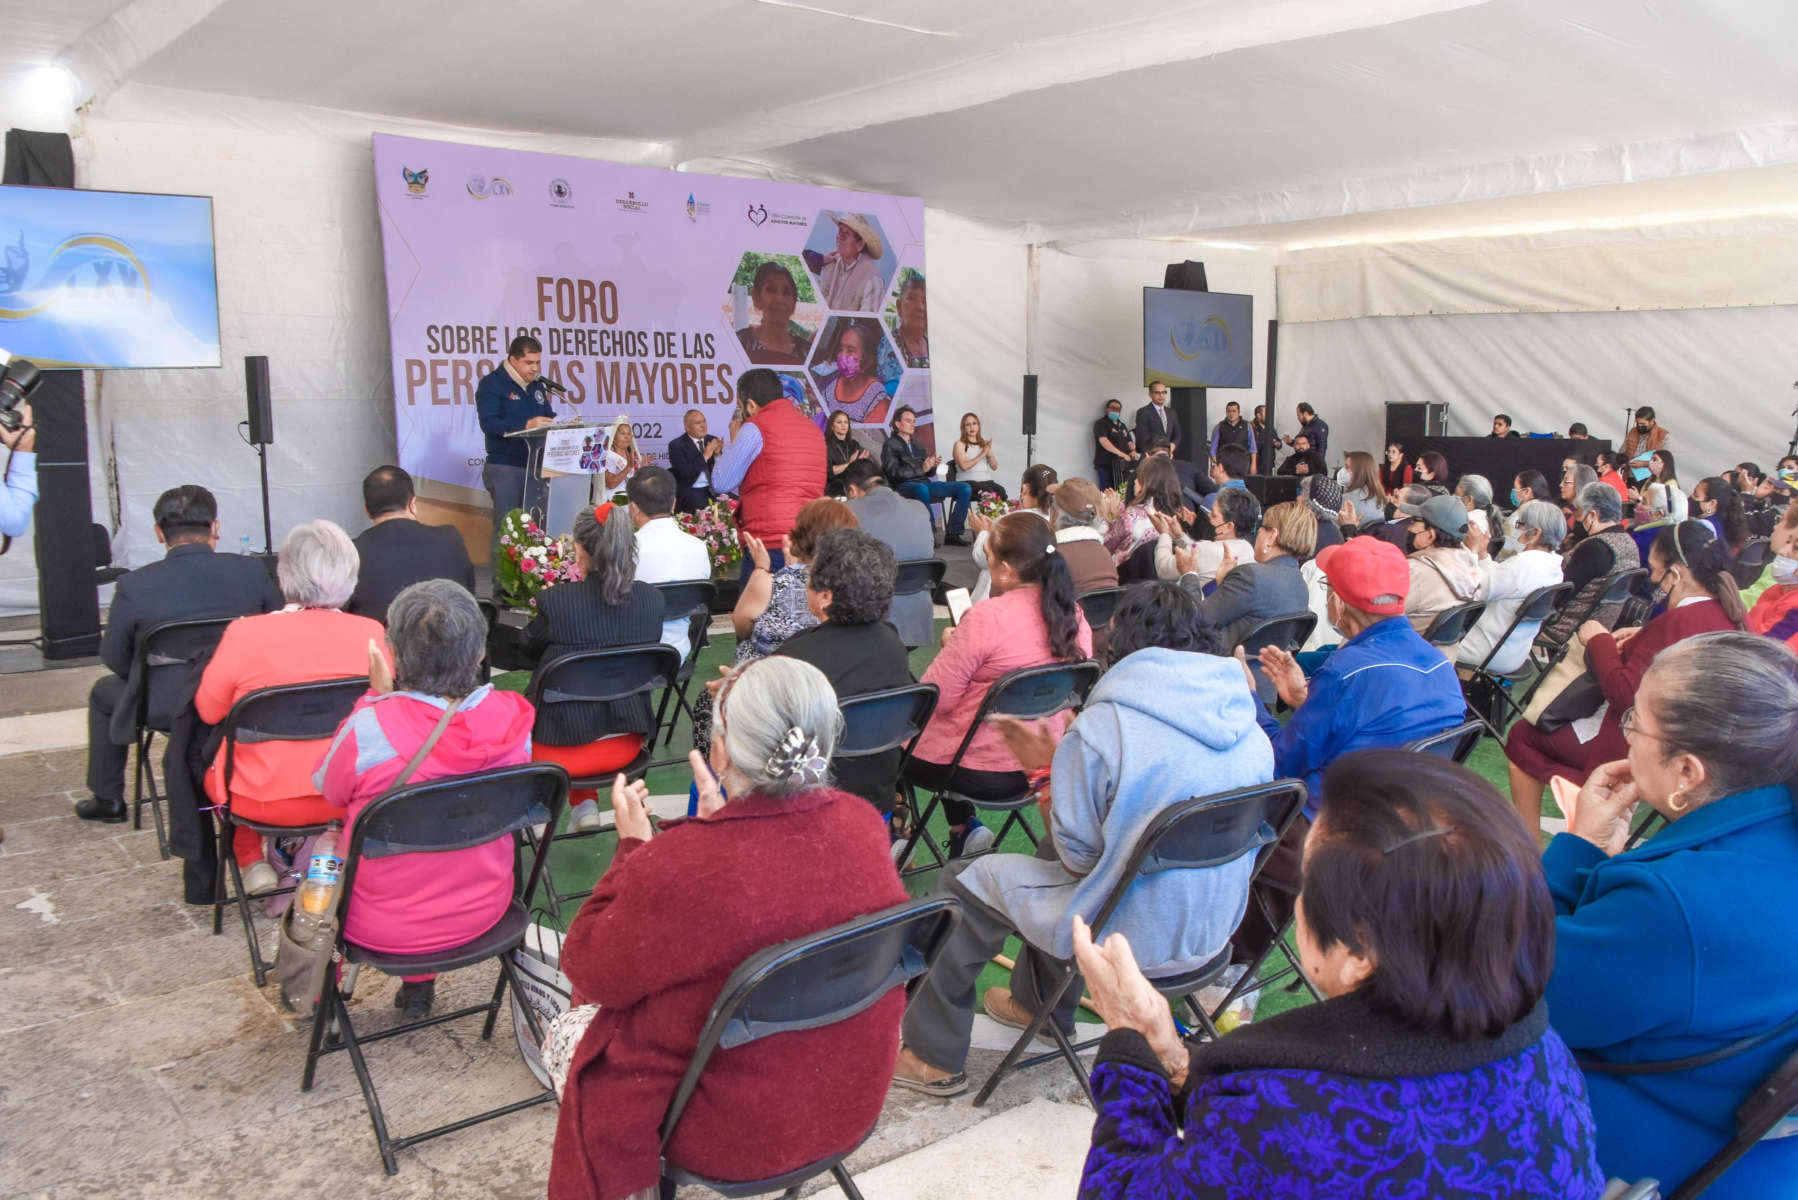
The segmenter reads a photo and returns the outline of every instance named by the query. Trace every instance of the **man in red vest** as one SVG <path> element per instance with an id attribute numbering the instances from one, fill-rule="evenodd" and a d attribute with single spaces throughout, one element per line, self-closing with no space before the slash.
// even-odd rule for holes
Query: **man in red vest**
<path id="1" fill-rule="evenodd" d="M 828 467 L 823 431 L 786 398 L 779 376 L 772 370 L 758 368 L 744 372 L 738 379 L 739 414 L 731 421 L 729 444 L 717 460 L 712 476 L 713 489 L 720 493 L 735 492 L 742 503 L 737 516 L 740 529 L 765 543 L 774 571 L 784 565 L 783 540 L 793 528 L 800 508 L 823 495 Z M 741 576 L 746 579 L 753 566 L 746 553 Z"/>

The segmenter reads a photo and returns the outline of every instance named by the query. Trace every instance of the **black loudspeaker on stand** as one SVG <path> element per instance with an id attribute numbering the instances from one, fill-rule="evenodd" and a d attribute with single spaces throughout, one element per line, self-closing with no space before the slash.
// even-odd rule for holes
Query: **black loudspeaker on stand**
<path id="1" fill-rule="evenodd" d="M 1026 466 L 1034 465 L 1034 441 L 1037 424 L 1038 375 L 1026 373 L 1023 377 L 1022 400 L 1022 432 L 1026 439 Z"/>
<path id="2" fill-rule="evenodd" d="M 272 555 L 272 528 L 270 519 L 267 448 L 274 440 L 268 361 L 266 356 L 245 356 L 245 374 L 247 403 L 246 440 L 256 448 L 259 458 L 262 511 L 265 541 L 264 555 Z"/>

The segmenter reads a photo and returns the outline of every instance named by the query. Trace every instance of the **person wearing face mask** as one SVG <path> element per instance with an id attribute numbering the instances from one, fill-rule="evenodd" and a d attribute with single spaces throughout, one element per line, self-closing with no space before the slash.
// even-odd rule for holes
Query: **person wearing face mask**
<path id="1" fill-rule="evenodd" d="M 1318 474 L 1302 479 L 1298 499 L 1308 507 L 1317 522 L 1316 550 L 1342 544 L 1345 539 L 1343 531 L 1343 514 L 1346 509 L 1352 516 L 1353 510 L 1347 503 L 1337 476 Z"/>
<path id="2" fill-rule="evenodd" d="M 1300 572 L 1302 561 L 1312 556 L 1316 549 L 1317 519 L 1304 503 L 1290 502 L 1268 508 L 1254 537 L 1254 562 L 1239 564 L 1226 549 L 1215 570 L 1216 590 L 1206 599 L 1196 574 L 1183 575 L 1180 582 L 1199 603 L 1203 618 L 1220 629 L 1226 647 L 1236 647 L 1247 633 L 1263 621 L 1308 611 L 1308 591 Z"/>
<path id="3" fill-rule="evenodd" d="M 1672 516 L 1668 486 L 1658 482 L 1648 482 L 1641 487 L 1634 515 L 1634 522 L 1629 531 L 1641 554 L 1645 557 L 1660 529 L 1679 522 Z"/>
<path id="4" fill-rule="evenodd" d="M 1479 666 L 1510 627 L 1525 599 L 1533 592 L 1562 582 L 1564 565 L 1557 550 L 1566 533 L 1566 522 L 1558 507 L 1545 501 L 1529 500 L 1519 507 L 1512 535 L 1516 551 L 1501 562 L 1495 562 L 1489 552 L 1491 538 L 1471 528 L 1464 544 L 1477 560 L 1482 582 L 1475 598 L 1486 602 L 1486 610 L 1456 650 L 1457 663 L 1470 670 Z M 1508 675 L 1520 670 L 1540 626 L 1540 622 L 1520 625 L 1486 668 L 1495 675 Z"/>
<path id="5" fill-rule="evenodd" d="M 1445 457 L 1437 451 L 1427 451 L 1417 457 L 1415 481 L 1428 489 L 1433 496 L 1443 496 L 1449 494 L 1448 484 L 1449 468 Z"/>
<path id="6" fill-rule="evenodd" d="M 916 412 L 908 405 L 901 405 L 894 417 L 890 435 L 883 444 L 881 472 L 894 491 L 924 504 L 934 531 L 936 520 L 936 502 L 945 498 L 953 502 L 943 543 L 950 545 L 968 545 L 964 530 L 972 497 L 971 486 L 964 482 L 951 482 L 934 477 L 942 458 L 928 452 L 916 439 Z"/>
<path id="7" fill-rule="evenodd" d="M 1140 460 L 1141 455 L 1136 449 L 1131 429 L 1122 419 L 1122 403 L 1115 398 L 1107 400 L 1103 415 L 1093 424 L 1094 463 L 1098 485 L 1101 491 L 1117 489 L 1121 491 L 1132 465 Z"/>
<path id="8" fill-rule="evenodd" d="M 879 423 L 890 400 L 879 369 L 878 353 L 882 343 L 880 334 L 870 321 L 849 320 L 839 323 L 830 348 L 822 362 L 835 368 L 827 383 L 820 379 L 828 412 L 846 412 L 855 423 Z"/>
<path id="9" fill-rule="evenodd" d="M 1788 506 L 1782 518 L 1770 535 L 1770 548 L 1775 557 L 1767 570 L 1771 583 L 1754 602 L 1743 623 L 1749 632 L 1782 640 L 1798 651 L 1798 506 Z"/>
<path id="10" fill-rule="evenodd" d="M 1719 475 L 1702 479 L 1694 488 L 1690 502 L 1695 509 L 1694 516 L 1701 517 L 1728 546 L 1732 552 L 1739 553 L 1749 539 L 1747 516 L 1740 496 L 1735 489 Z"/>
<path id="11" fill-rule="evenodd" d="M 1410 587 L 1404 612 L 1418 633 L 1424 633 L 1440 613 L 1478 599 L 1484 581 L 1476 556 L 1463 544 L 1469 533 L 1468 513 L 1459 499 L 1452 496 L 1435 496 L 1421 505 L 1400 505 L 1400 512 L 1413 518 L 1408 530 Z M 1445 651 L 1453 656 L 1453 646 Z"/>
<path id="12" fill-rule="evenodd" d="M 1556 498 L 1542 473 L 1532 469 L 1518 474 L 1514 479 L 1509 495 L 1510 514 L 1503 519 L 1502 526 L 1506 541 L 1497 556 L 1501 561 L 1516 552 L 1517 528 L 1517 513 L 1525 503 L 1534 500 L 1553 502 Z M 1566 528 L 1566 517 L 1563 512 L 1562 528 Z"/>
<path id="13" fill-rule="evenodd" d="M 1622 446 L 1622 455 L 1637 481 L 1649 475 L 1649 457 L 1654 450 L 1671 449 L 1671 432 L 1657 423 L 1655 411 L 1651 406 L 1643 406 L 1636 409 L 1634 425 L 1625 435 Z"/>
<path id="14" fill-rule="evenodd" d="M 1666 608 L 1644 626 L 1613 631 L 1597 620 L 1587 620 L 1576 630 L 1593 676 L 1605 700 L 1596 712 L 1546 733 L 1530 721 L 1520 720 L 1511 726 L 1505 742 L 1513 801 L 1527 827 L 1539 829 L 1545 781 L 1558 774 L 1582 785 L 1595 767 L 1626 757 L 1629 749 L 1621 724 L 1622 716 L 1634 702 L 1637 688 L 1657 653 L 1696 634 L 1740 629 L 1744 611 L 1727 549 L 1704 522 L 1690 521 L 1660 530 L 1648 556 L 1650 581 Z"/>
<path id="15" fill-rule="evenodd" d="M 1346 499 L 1354 508 L 1357 527 L 1384 520 L 1388 498 L 1375 460 L 1371 454 L 1361 451 L 1352 451 L 1345 455 L 1344 464 L 1337 477 Z"/>
<path id="16" fill-rule="evenodd" d="M 1621 504 L 1613 488 L 1593 480 L 1580 489 L 1575 502 L 1576 519 L 1584 536 L 1570 550 L 1563 546 L 1564 579 L 1575 584 L 1575 593 L 1543 627 L 1542 637 L 1557 646 L 1565 643 L 1585 621 L 1593 620 L 1607 627 L 1615 623 L 1622 605 L 1599 606 L 1614 574 L 1641 568 L 1642 558 L 1635 542 L 1621 524 Z"/>

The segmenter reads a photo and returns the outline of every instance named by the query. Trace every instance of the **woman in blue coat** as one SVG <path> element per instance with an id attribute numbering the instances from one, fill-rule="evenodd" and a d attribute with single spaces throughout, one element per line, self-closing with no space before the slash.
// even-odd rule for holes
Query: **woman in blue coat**
<path id="1" fill-rule="evenodd" d="M 1557 909 L 1557 958 L 1548 993 L 1553 1026 L 1582 1058 L 1598 1128 L 1600 1162 L 1612 1177 L 1658 1179 L 1668 1193 L 1717 1153 L 1734 1134 L 1734 1111 L 1798 1043 L 1798 942 L 1791 925 L 1798 908 L 1798 820 L 1792 787 L 1798 776 L 1798 657 L 1776 640 L 1724 631 L 1696 636 L 1662 652 L 1643 678 L 1633 708 L 1621 717 L 1629 758 L 1598 767 L 1570 805 L 1568 831 L 1552 841 L 1543 860 Z M 1705 1193 L 1709 1200 L 1798 1196 L 1797 1137 L 1760 1142 Z M 1644 803 L 1670 820 L 1656 836 L 1632 850 L 1623 849 L 1636 807 Z M 1719 1052 L 1746 1039 L 1752 1043 L 1714 1062 L 1684 1070 L 1644 1072 L 1640 1068 Z"/>

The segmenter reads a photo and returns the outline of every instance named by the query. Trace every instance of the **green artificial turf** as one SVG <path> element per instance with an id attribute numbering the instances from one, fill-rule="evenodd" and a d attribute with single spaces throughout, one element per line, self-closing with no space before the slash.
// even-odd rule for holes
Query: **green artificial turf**
<path id="1" fill-rule="evenodd" d="M 559 893 L 588 892 L 610 864 L 616 841 L 611 834 L 559 842 L 551 850 L 550 869 Z M 670 741 L 656 753 L 658 759 L 680 757 L 680 763 L 651 769 L 646 778 L 651 795 L 686 794 L 693 778 L 683 756 L 693 748 L 691 723 L 683 713 L 677 721 Z M 1502 747 L 1489 737 L 1481 741 L 1466 764 L 1508 797 L 1508 775 Z M 718 667 L 734 661 L 736 639 L 730 633 L 714 634 L 698 657 L 692 690 L 696 692 L 703 681 L 718 677 Z M 1256 1016 L 1264 1018 L 1311 1001 L 1309 994 L 1302 986 L 1294 993 L 1281 984 L 1258 998 Z M 978 979 L 976 994 L 982 996 L 988 987 L 1009 985 L 1009 971 L 990 963 Z M 940 871 L 932 870 L 905 878 L 906 887 L 916 897 L 934 890 Z M 530 673 L 521 671 L 495 676 L 494 685 L 505 690 L 523 691 Z M 998 849 L 1028 855 L 1034 848 L 1022 831 L 1014 830 Z M 911 666 L 914 677 L 920 677 L 937 650 L 934 644 L 911 652 Z M 931 821 L 930 834 L 940 848 L 948 832 L 940 814 Z M 1014 937 L 1007 942 L 1004 955 L 1015 960 L 1020 943 Z M 578 907 L 578 900 L 564 906 L 564 919 L 570 919 Z M 1077 1015 L 1081 1021 L 1097 1021 L 1097 1017 L 1083 1008 Z M 1560 816 L 1551 796 L 1545 803 L 1548 815 Z M 929 861 L 927 852 L 920 848 L 913 862 Z M 1041 829 L 1033 812 L 1025 814 L 1034 829 Z M 1270 969 L 1282 962 L 1276 954 L 1270 962 Z"/>

